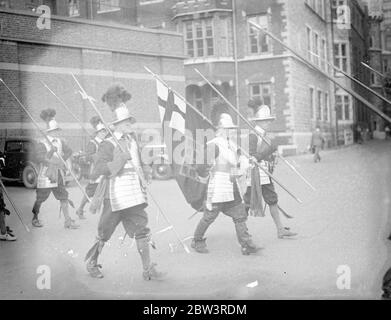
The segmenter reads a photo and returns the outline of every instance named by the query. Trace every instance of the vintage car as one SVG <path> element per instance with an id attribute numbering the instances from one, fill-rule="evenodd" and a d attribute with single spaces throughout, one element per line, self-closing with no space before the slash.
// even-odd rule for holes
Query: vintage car
<path id="1" fill-rule="evenodd" d="M 0 153 L 0 171 L 3 180 L 19 182 L 23 183 L 26 188 L 36 188 L 38 177 L 39 166 L 37 162 L 36 151 L 38 142 L 36 140 L 29 137 L 14 137 L 5 139 L 4 151 Z M 67 172 L 65 179 L 67 184 L 72 178 L 69 172 Z M 70 161 L 67 162 L 70 166 Z"/>

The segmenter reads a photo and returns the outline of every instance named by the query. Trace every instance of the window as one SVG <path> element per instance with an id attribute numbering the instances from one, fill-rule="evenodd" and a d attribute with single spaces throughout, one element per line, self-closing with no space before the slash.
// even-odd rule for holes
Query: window
<path id="1" fill-rule="evenodd" d="M 327 93 L 325 93 L 325 101 L 324 99 L 325 103 L 324 112 L 323 116 L 323 120 L 328 122 L 329 120 L 330 109 L 330 105 L 329 94 Z"/>
<path id="2" fill-rule="evenodd" d="M 8 142 L 6 148 L 7 152 L 21 152 L 23 147 L 23 146 L 22 142 Z"/>
<path id="3" fill-rule="evenodd" d="M 307 26 L 306 31 L 307 29 L 307 47 L 308 57 L 309 61 L 312 61 L 312 55 L 311 50 L 312 52 L 312 32 L 311 28 Z"/>
<path id="4" fill-rule="evenodd" d="M 309 90 L 310 107 L 310 109 L 311 119 L 315 119 L 315 113 L 316 113 L 314 109 L 315 109 L 315 102 L 314 104 L 315 100 L 314 90 L 315 89 L 311 88 Z"/>
<path id="5" fill-rule="evenodd" d="M 120 0 L 98 0 L 97 3 L 97 9 L 98 13 L 102 13 L 107 12 L 120 10 L 119 1 Z"/>
<path id="6" fill-rule="evenodd" d="M 232 18 L 230 17 L 224 17 L 220 19 L 221 25 L 221 43 L 220 52 L 221 56 L 227 57 L 232 56 Z"/>
<path id="7" fill-rule="evenodd" d="M 255 84 L 251 84 L 250 87 L 250 94 L 251 98 L 260 98 L 263 100 L 264 104 L 270 107 L 272 107 L 272 90 L 271 83 L 259 83 Z"/>
<path id="8" fill-rule="evenodd" d="M 327 71 L 328 61 L 327 48 L 327 44 L 325 39 L 322 39 L 321 46 L 321 66 L 322 70 Z"/>
<path id="9" fill-rule="evenodd" d="M 80 14 L 80 1 L 78 0 L 68 0 L 68 13 L 69 17 L 73 17 L 81 15 Z"/>
<path id="10" fill-rule="evenodd" d="M 344 71 L 345 72 L 349 71 L 348 70 L 348 62 L 347 47 L 347 43 L 336 43 L 338 44 L 334 44 L 335 64 L 335 66 Z"/>
<path id="11" fill-rule="evenodd" d="M 383 60 L 384 73 L 388 73 L 388 60 L 386 59 Z"/>
<path id="12" fill-rule="evenodd" d="M 317 65 L 319 65 L 319 38 L 318 34 L 314 32 L 313 35 L 313 51 L 312 49 L 313 55 L 313 62 Z"/>
<path id="13" fill-rule="evenodd" d="M 317 95 L 317 105 L 316 120 L 322 120 L 323 110 L 323 105 L 322 92 L 318 90 Z"/>
<path id="14" fill-rule="evenodd" d="M 371 72 L 370 77 L 371 81 L 370 82 L 371 85 L 379 85 L 381 82 L 379 78 L 379 75 L 374 72 Z"/>
<path id="15" fill-rule="evenodd" d="M 269 40 L 266 34 L 254 27 L 249 24 L 249 45 L 251 54 L 262 54 L 270 52 L 270 45 Z M 252 21 L 257 24 L 261 27 L 267 30 L 268 28 L 268 15 L 261 15 L 259 16 L 250 17 L 248 21 Z"/>
<path id="16" fill-rule="evenodd" d="M 214 55 L 214 47 L 213 28 L 211 19 L 205 19 L 203 20 L 197 20 L 189 21 L 185 23 L 185 39 L 186 49 L 188 56 L 193 57 L 205 57 Z"/>
<path id="17" fill-rule="evenodd" d="M 352 109 L 350 96 L 349 96 L 345 94 L 337 94 L 336 97 L 336 107 L 337 119 L 340 120 L 352 120 Z"/>
<path id="18" fill-rule="evenodd" d="M 391 35 L 387 35 L 385 41 L 386 50 L 391 51 Z"/>

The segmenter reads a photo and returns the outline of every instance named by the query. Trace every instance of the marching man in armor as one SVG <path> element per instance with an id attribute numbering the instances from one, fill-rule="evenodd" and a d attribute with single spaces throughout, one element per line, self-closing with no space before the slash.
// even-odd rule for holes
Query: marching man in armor
<path id="1" fill-rule="evenodd" d="M 270 209 L 270 212 L 277 229 L 277 236 L 281 239 L 296 236 L 296 233 L 291 232 L 289 228 L 284 227 L 281 221 L 278 205 L 278 197 L 273 183 L 268 175 L 261 169 L 254 166 L 248 170 L 251 172 L 248 176 L 248 186 L 245 198 L 250 215 L 259 216 L 264 216 L 264 212 L 261 207 L 257 208 L 249 208 L 249 203 L 251 198 L 257 198 L 261 199 L 256 190 L 259 190 L 264 200 Z M 259 136 L 254 133 L 250 133 L 249 138 L 249 153 L 252 159 L 256 163 L 269 173 L 272 173 L 274 168 L 274 153 L 278 150 L 271 142 L 268 146 Z M 275 116 L 271 116 L 270 108 L 266 105 L 264 105 L 261 99 L 249 100 L 248 107 L 253 110 L 254 117 L 249 119 L 254 125 L 256 130 L 264 139 L 268 139 L 266 131 L 271 123 L 275 120 Z M 263 206 L 261 200 L 259 205 Z"/>
<path id="2" fill-rule="evenodd" d="M 135 119 L 130 113 L 125 103 L 132 97 L 120 84 L 110 87 L 102 99 L 115 112 L 116 120 L 111 124 L 114 128 L 113 134 L 118 141 L 111 137 L 101 143 L 98 150 L 97 161 L 92 178 L 103 176 L 101 183 L 106 185 L 102 200 L 103 208 L 98 227 L 98 239 L 86 255 L 87 269 L 91 276 L 95 278 L 103 278 L 98 262 L 98 258 L 105 244 L 111 237 L 117 226 L 121 222 L 130 238 L 135 238 L 138 251 L 141 258 L 143 269 L 143 279 L 148 280 L 162 279 L 163 274 L 157 271 L 154 264 L 150 260 L 150 230 L 148 226 L 148 217 L 145 210 L 147 206 L 145 169 L 142 165 L 139 148 L 133 126 Z M 116 144 L 120 142 L 121 148 Z"/>
<path id="3" fill-rule="evenodd" d="M 99 116 L 95 116 L 90 119 L 90 122 L 95 131 L 95 137 L 89 141 L 86 147 L 86 159 L 90 166 L 90 176 L 94 169 L 94 165 L 97 160 L 97 153 L 99 145 L 101 144 L 107 135 L 107 131 L 104 125 L 100 120 Z M 90 179 L 87 185 L 85 190 L 88 197 L 92 198 L 94 195 L 98 185 L 101 178 L 100 176 L 96 179 Z M 84 196 L 78 209 L 76 213 L 80 219 L 85 219 L 84 212 L 84 208 L 88 201 L 87 197 Z"/>
<path id="4" fill-rule="evenodd" d="M 61 209 L 65 219 L 64 226 L 67 229 L 76 229 L 80 227 L 71 218 L 69 212 L 69 204 L 70 202 L 68 192 L 65 187 L 65 170 L 64 165 L 58 156 L 57 153 L 66 161 L 72 155 L 72 151 L 66 143 L 65 140 L 60 138 L 61 131 L 55 119 L 56 111 L 52 109 L 46 109 L 41 112 L 40 117 L 47 123 L 46 135 L 53 145 L 50 145 L 46 139 L 42 139 L 38 145 L 37 150 L 37 158 L 39 165 L 39 170 L 37 187 L 36 192 L 36 200 L 32 210 L 33 214 L 32 225 L 35 227 L 44 227 L 38 217 L 42 203 L 47 200 L 51 193 L 60 201 Z"/>
<path id="5" fill-rule="evenodd" d="M 246 222 L 248 216 L 246 212 L 242 197 L 239 190 L 237 170 L 238 166 L 237 150 L 237 146 L 230 138 L 232 132 L 237 134 L 237 127 L 233 123 L 232 117 L 228 112 L 227 106 L 224 103 L 220 102 L 213 107 L 212 114 L 212 120 L 217 129 L 215 134 L 215 138 L 208 142 L 208 155 L 211 151 L 214 155 L 212 160 L 213 164 L 211 171 L 207 189 L 206 202 L 204 208 L 204 214 L 197 226 L 194 235 L 192 243 L 192 248 L 199 253 L 208 253 L 206 242 L 204 236 L 208 228 L 215 220 L 221 212 L 232 218 L 235 226 L 237 238 L 244 255 L 248 255 L 256 253 L 259 249 L 253 242 L 248 230 Z"/>

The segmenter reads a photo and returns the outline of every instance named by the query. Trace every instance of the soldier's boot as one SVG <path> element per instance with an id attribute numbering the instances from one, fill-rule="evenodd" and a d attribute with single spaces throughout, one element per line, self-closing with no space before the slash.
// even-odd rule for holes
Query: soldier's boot
<path id="1" fill-rule="evenodd" d="M 88 252 L 85 258 L 85 261 L 87 261 L 86 268 L 91 277 L 100 279 L 104 277 L 104 276 L 100 270 L 102 267 L 98 262 L 98 258 L 103 248 L 104 244 L 104 242 L 100 240 L 97 240 L 93 246 Z"/>
<path id="2" fill-rule="evenodd" d="M 289 228 L 285 227 L 278 229 L 277 234 L 279 239 L 289 238 L 297 236 L 298 234 L 291 231 L 290 230 Z"/>
<path id="3" fill-rule="evenodd" d="M 206 220 L 205 218 L 202 218 L 199 222 L 194 233 L 193 242 L 192 240 L 191 246 L 195 251 L 202 254 L 206 254 L 210 251 L 207 249 L 206 240 L 204 237 L 205 234 L 210 225 L 213 221 Z"/>
<path id="4" fill-rule="evenodd" d="M 202 238 L 204 239 L 193 239 L 191 245 L 192 248 L 197 252 L 202 254 L 206 254 L 210 252 L 209 251 L 207 248 L 206 242 L 206 238 Z"/>
<path id="5" fill-rule="evenodd" d="M 142 275 L 144 280 L 148 281 L 153 280 L 163 280 L 166 274 L 162 272 L 157 271 L 156 267 L 156 263 L 151 263 L 150 258 L 149 239 L 147 236 L 146 238 L 136 239 L 136 244 L 142 261 L 143 269 L 143 273 Z"/>
<path id="6" fill-rule="evenodd" d="M 65 229 L 73 229 L 71 230 L 77 229 L 81 226 L 77 225 L 74 220 L 70 218 L 69 211 L 69 202 L 67 201 L 61 201 L 61 209 L 63 213 L 65 219 L 64 226 Z"/>
<path id="7" fill-rule="evenodd" d="M 41 228 L 43 227 L 43 223 L 39 220 L 38 216 L 40 209 L 40 205 L 36 202 L 34 205 L 33 210 L 32 208 L 33 217 L 32 221 L 32 225 L 37 228 Z"/>
<path id="8" fill-rule="evenodd" d="M 87 196 L 83 196 L 83 198 L 79 207 L 76 212 L 76 214 L 79 218 L 81 220 L 85 220 L 86 218 L 84 214 L 84 208 L 88 201 L 86 197 Z"/>
<path id="9" fill-rule="evenodd" d="M 236 232 L 238 240 L 241 246 L 241 251 L 243 255 L 245 255 L 256 254 L 261 248 L 256 245 L 252 240 L 251 236 L 248 232 L 248 230 L 247 226 L 245 222 L 236 222 L 235 225 Z"/>

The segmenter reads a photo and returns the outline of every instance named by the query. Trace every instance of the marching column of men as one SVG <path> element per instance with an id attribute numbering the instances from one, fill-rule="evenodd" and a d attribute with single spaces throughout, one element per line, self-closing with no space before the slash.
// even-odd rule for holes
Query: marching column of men
<path id="1" fill-rule="evenodd" d="M 106 242 L 110 240 L 119 223 L 123 225 L 128 236 L 135 239 L 143 269 L 142 275 L 145 280 L 157 280 L 163 278 L 164 274 L 158 271 L 150 256 L 151 235 L 148 226 L 148 215 L 145 210 L 148 205 L 146 190 L 150 178 L 150 172 L 143 164 L 140 154 L 140 150 L 134 128 L 135 119 L 125 104 L 131 99 L 131 95 L 122 85 L 118 84 L 110 87 L 102 97 L 103 101 L 115 115 L 115 120 L 108 125 L 98 117 L 93 117 L 90 121 L 96 135 L 87 145 L 86 156 L 91 164 L 90 179 L 85 191 L 87 196 L 92 199 L 89 210 L 93 213 L 101 211 L 96 241 L 85 256 L 87 272 L 94 278 L 104 278 L 98 259 Z M 250 159 L 246 158 L 245 164 L 240 160 L 237 142 L 238 127 L 234 124 L 225 102 L 219 102 L 213 106 L 211 117 L 216 128 L 215 137 L 207 143 L 208 154 L 212 154 L 206 193 L 204 203 L 204 213 L 195 230 L 191 246 L 197 253 L 208 253 L 205 236 L 208 229 L 221 212 L 233 219 L 237 239 L 243 255 L 256 254 L 260 249 L 253 241 L 247 226 L 248 215 L 264 216 L 262 198 L 269 207 L 277 229 L 278 239 L 297 235 L 283 226 L 279 217 L 278 198 L 271 179 L 263 170 L 273 173 L 273 161 L 272 156 L 277 148 L 262 141 L 268 139 L 266 132 L 268 125 L 275 117 L 271 116 L 270 109 L 259 100 L 251 100 L 248 105 L 253 111 L 254 117 L 250 118 L 258 133 L 249 135 L 249 149 Z M 41 112 L 41 117 L 47 124 L 46 134 L 51 143 L 42 139 L 39 144 L 39 176 L 35 202 L 33 208 L 33 226 L 38 227 L 44 226 L 38 217 L 42 203 L 46 201 L 51 193 L 60 201 L 61 210 L 65 218 L 64 226 L 68 229 L 75 229 L 79 227 L 69 215 L 69 203 L 73 206 L 65 186 L 65 169 L 61 158 L 66 161 L 73 152 L 68 146 L 55 119 L 56 112 L 51 108 Z M 5 226 L 4 218 L 5 206 L 1 206 L 0 211 L 1 240 L 16 240 L 9 228 Z M 81 219 L 85 219 L 84 208 L 89 200 L 85 195 L 75 213 Z M 243 176 L 248 185 L 243 189 Z"/>

